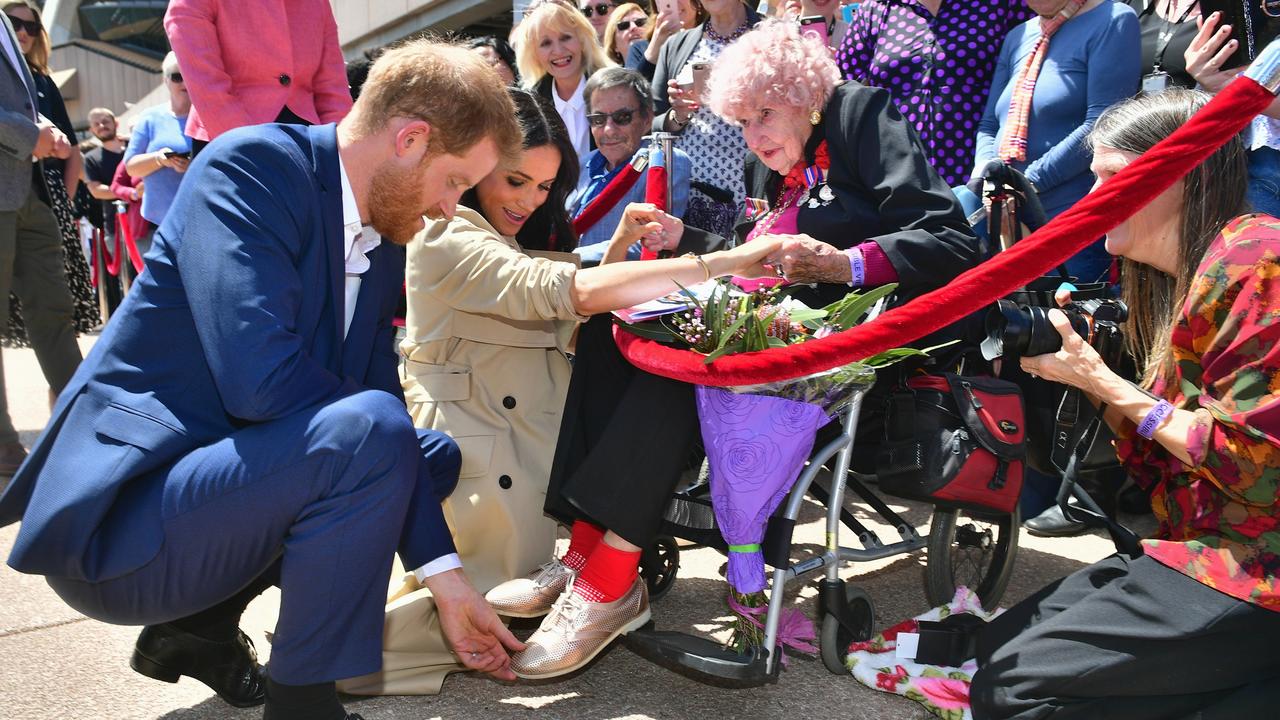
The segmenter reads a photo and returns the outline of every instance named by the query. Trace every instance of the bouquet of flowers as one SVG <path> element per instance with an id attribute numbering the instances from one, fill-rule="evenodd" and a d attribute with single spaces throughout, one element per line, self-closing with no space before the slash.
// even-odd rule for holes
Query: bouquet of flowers
<path id="1" fill-rule="evenodd" d="M 766 606 L 764 562 L 760 545 L 769 518 L 793 486 L 814 446 L 816 431 L 850 402 L 855 392 L 872 386 L 876 370 L 908 357 L 927 354 L 914 348 L 895 348 L 846 366 L 781 382 L 726 388 L 699 386 L 695 391 L 701 429 L 710 468 L 710 485 L 714 516 L 729 549 L 727 580 L 730 586 L 729 605 L 737 619 L 731 643 L 740 652 L 763 645 L 762 615 Z M 842 331 L 862 322 L 877 302 L 897 288 L 890 284 L 865 292 L 854 291 L 823 309 L 808 308 L 777 286 L 744 293 L 723 279 L 709 292 L 688 292 L 689 309 L 644 322 L 618 322 L 624 329 L 647 338 L 687 348 L 705 355 L 707 364 L 724 355 L 784 346 Z M 795 610 L 781 621 L 780 644 L 812 653 L 813 626 Z"/>

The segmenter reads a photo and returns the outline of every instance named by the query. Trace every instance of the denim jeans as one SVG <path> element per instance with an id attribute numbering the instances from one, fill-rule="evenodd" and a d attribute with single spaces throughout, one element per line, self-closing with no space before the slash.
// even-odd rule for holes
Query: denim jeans
<path id="1" fill-rule="evenodd" d="M 1247 197 L 1250 204 L 1255 211 L 1280 218 L 1280 150 L 1265 146 L 1248 152 L 1248 181 Z"/>

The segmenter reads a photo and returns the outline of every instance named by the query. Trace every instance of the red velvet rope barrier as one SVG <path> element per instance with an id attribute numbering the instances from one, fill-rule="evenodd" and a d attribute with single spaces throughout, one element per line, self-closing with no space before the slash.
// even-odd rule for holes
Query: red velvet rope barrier
<path id="1" fill-rule="evenodd" d="M 781 348 L 724 356 L 708 366 L 699 353 L 658 344 L 616 327 L 614 336 L 623 355 L 638 368 L 662 376 L 700 385 L 731 386 L 781 381 L 824 371 L 921 338 L 997 301 L 1038 278 L 1134 214 L 1220 147 L 1276 98 L 1252 79 L 1241 77 L 1232 82 L 1183 127 L 1147 152 L 1063 214 L 1009 250 L 964 273 L 944 287 L 921 296 L 865 324 L 831 336 Z"/>

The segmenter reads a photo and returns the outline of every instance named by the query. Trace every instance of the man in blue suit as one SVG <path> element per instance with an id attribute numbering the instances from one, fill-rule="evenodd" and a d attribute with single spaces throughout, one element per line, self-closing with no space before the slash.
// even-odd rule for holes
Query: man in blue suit
<path id="1" fill-rule="evenodd" d="M 423 225 L 422 215 L 451 216 L 459 196 L 519 148 L 520 133 L 505 89 L 480 57 L 457 47 L 419 40 L 388 52 L 374 66 L 359 102 L 338 126 L 264 125 L 228 132 L 194 161 L 135 286 L 59 399 L 48 427 L 0 500 L 0 525 L 23 520 L 8 564 L 22 572 L 41 574 L 69 605 L 90 617 L 119 624 L 145 624 L 131 664 L 145 675 L 172 682 L 184 674 L 201 679 L 234 705 L 265 703 L 267 720 L 350 718 L 338 703 L 333 681 L 380 668 L 383 606 L 394 551 L 436 595 L 443 628 L 463 664 L 510 679 L 506 648 L 521 648 L 463 576 L 439 504 L 456 482 L 460 454 L 447 436 L 413 429 L 401 395 L 391 321 L 403 283 L 404 246 Z M 281 586 L 281 608 L 266 680 L 237 621 L 248 601 L 269 584 Z"/>

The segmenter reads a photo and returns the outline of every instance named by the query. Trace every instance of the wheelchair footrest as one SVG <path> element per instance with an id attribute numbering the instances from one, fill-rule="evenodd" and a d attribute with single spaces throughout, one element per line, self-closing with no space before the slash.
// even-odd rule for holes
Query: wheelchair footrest
<path id="1" fill-rule="evenodd" d="M 760 648 L 755 648 L 745 654 L 738 654 L 711 640 L 673 631 L 656 631 L 650 626 L 632 632 L 625 636 L 628 648 L 645 659 L 704 683 L 737 687 L 752 687 L 776 682 L 782 663 L 776 663 L 772 673 L 767 670 L 767 652 Z"/>

